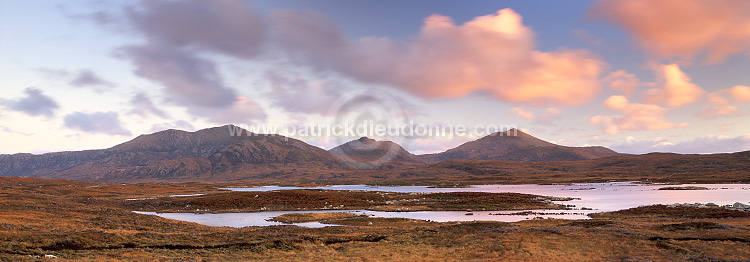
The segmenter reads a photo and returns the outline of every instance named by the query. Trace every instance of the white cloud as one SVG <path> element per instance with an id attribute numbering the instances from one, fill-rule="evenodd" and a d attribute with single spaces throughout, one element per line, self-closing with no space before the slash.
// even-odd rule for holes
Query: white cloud
<path id="1" fill-rule="evenodd" d="M 618 152 L 625 153 L 631 153 L 640 154 L 654 152 L 669 152 L 691 154 L 726 153 L 745 151 L 750 150 L 750 135 L 745 135 L 733 137 L 710 135 L 709 136 L 701 137 L 686 141 L 678 142 L 674 142 L 668 141 L 663 138 L 649 139 L 638 139 L 630 137 L 624 142 L 616 144 L 610 146 L 610 148 Z"/>

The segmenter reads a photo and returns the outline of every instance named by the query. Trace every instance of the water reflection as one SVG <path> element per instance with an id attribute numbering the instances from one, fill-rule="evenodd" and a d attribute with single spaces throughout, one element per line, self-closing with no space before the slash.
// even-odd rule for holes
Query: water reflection
<path id="1" fill-rule="evenodd" d="M 613 183 L 586 183 L 567 185 L 478 185 L 466 188 L 429 188 L 425 186 L 400 186 L 396 187 L 357 185 L 341 185 L 322 187 L 286 187 L 270 186 L 251 188 L 224 188 L 233 191 L 249 191 L 254 192 L 280 190 L 303 189 L 345 190 L 399 192 L 423 192 L 427 193 L 448 192 L 482 192 L 499 193 L 508 192 L 533 194 L 537 195 L 580 198 L 581 199 L 556 203 L 575 205 L 575 209 L 590 208 L 594 210 L 532 210 L 536 212 L 563 212 L 567 214 L 543 215 L 495 215 L 513 213 L 519 211 L 474 211 L 471 216 L 464 211 L 426 211 L 404 212 L 386 212 L 359 210 L 282 211 L 246 213 L 198 214 L 190 213 L 169 213 L 139 212 L 174 219 L 198 223 L 211 226 L 226 226 L 235 227 L 280 225 L 284 224 L 267 220 L 283 214 L 297 213 L 348 212 L 375 217 L 408 218 L 440 222 L 457 221 L 494 221 L 513 222 L 540 217 L 546 218 L 587 219 L 587 213 L 620 210 L 645 205 L 683 203 L 713 203 L 721 205 L 732 204 L 736 202 L 748 203 L 750 199 L 750 184 L 690 184 L 693 186 L 709 188 L 709 190 L 658 190 L 666 185 L 650 185 L 627 182 L 615 182 Z M 294 224 L 299 226 L 314 227 L 331 226 L 316 222 Z"/>
<path id="2" fill-rule="evenodd" d="M 378 186 L 356 185 L 340 185 L 325 187 L 286 187 L 270 186 L 251 188 L 224 188 L 233 191 L 250 191 L 254 192 L 280 190 L 305 189 L 345 190 L 399 192 L 425 192 L 429 193 L 448 192 L 479 192 L 502 193 L 507 192 L 533 194 L 538 195 L 581 198 L 578 200 L 566 201 L 565 204 L 575 205 L 579 208 L 585 207 L 600 211 L 613 211 L 645 205 L 683 203 L 706 203 L 711 202 L 721 205 L 732 204 L 736 202 L 747 203 L 750 199 L 750 184 L 689 184 L 692 186 L 709 188 L 711 190 L 658 190 L 666 185 L 638 184 L 631 182 L 614 182 L 612 183 L 583 183 L 567 185 L 477 185 L 465 188 L 430 188 L 426 186 Z"/>
<path id="3" fill-rule="evenodd" d="M 151 215 L 155 215 L 166 218 L 184 221 L 197 223 L 209 226 L 221 226 L 234 227 L 257 226 L 288 225 L 280 222 L 268 221 L 268 220 L 279 215 L 293 213 L 314 213 L 331 212 L 329 211 L 272 211 L 248 213 L 218 213 L 214 214 L 178 213 L 162 213 L 137 211 L 135 213 Z M 316 222 L 308 222 L 304 223 L 296 223 L 295 225 L 315 228 L 319 227 L 332 226 Z"/>
<path id="4" fill-rule="evenodd" d="M 425 211 L 403 212 L 392 212 L 361 210 L 316 210 L 314 211 L 276 211 L 241 213 L 219 213 L 215 214 L 177 213 L 136 212 L 142 214 L 155 215 L 166 218 L 197 223 L 210 226 L 222 226 L 235 227 L 256 226 L 289 225 L 284 223 L 269 221 L 272 218 L 283 214 L 296 213 L 310 213 L 343 212 L 372 217 L 387 218 L 406 218 L 437 222 L 466 221 L 491 221 L 514 222 L 531 219 L 542 218 L 583 219 L 589 219 L 585 214 L 591 213 L 596 211 L 578 210 L 526 210 L 538 213 L 546 213 L 542 215 L 535 214 L 527 215 L 512 215 L 520 211 L 473 211 L 469 216 L 466 211 Z M 328 226 L 337 226 L 334 224 L 325 224 L 317 222 L 306 222 L 304 223 L 292 223 L 295 225 L 314 228 Z"/>

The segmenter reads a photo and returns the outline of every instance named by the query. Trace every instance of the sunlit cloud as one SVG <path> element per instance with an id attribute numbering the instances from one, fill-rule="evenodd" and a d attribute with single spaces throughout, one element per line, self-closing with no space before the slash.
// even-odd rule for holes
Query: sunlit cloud
<path id="1" fill-rule="evenodd" d="M 533 124 L 546 125 L 553 125 L 554 123 L 562 112 L 562 109 L 555 107 L 550 107 L 545 109 L 540 112 L 536 113 L 533 111 L 523 107 L 514 107 L 510 109 L 510 112 L 524 119 L 529 120 L 534 120 L 530 122 Z"/>
<path id="2" fill-rule="evenodd" d="M 690 77 L 682 71 L 678 65 L 674 64 L 667 65 L 661 65 L 655 70 L 660 80 L 659 83 L 659 87 L 646 91 L 646 102 L 653 104 L 663 104 L 670 107 L 681 107 L 694 102 L 698 100 L 705 92 L 702 88 L 692 83 Z"/>
<path id="3" fill-rule="evenodd" d="M 617 70 L 607 75 L 603 80 L 611 90 L 617 91 L 627 96 L 631 95 L 635 92 L 638 87 L 646 85 L 645 83 L 641 83 L 639 79 L 633 74 L 628 73 L 624 70 Z"/>
<path id="4" fill-rule="evenodd" d="M 750 2 L 743 0 L 716 0 L 712 1 L 694 0 L 637 0 L 617 1 L 599 0 L 593 10 L 594 14 L 609 20 L 621 26 L 633 34 L 638 43 L 649 52 L 663 58 L 693 58 L 699 55 L 706 55 L 706 62 L 720 62 L 730 55 L 735 54 L 750 54 Z"/>
<path id="5" fill-rule="evenodd" d="M 532 120 L 536 119 L 536 115 L 532 112 L 521 107 L 515 107 L 510 109 L 511 112 L 520 117 L 527 120 Z"/>
<path id="6" fill-rule="evenodd" d="M 503 9 L 492 15 L 481 16 L 457 26 L 450 17 L 435 15 L 426 18 L 420 33 L 412 41 L 396 43 L 385 40 L 367 40 L 365 46 L 361 40 L 354 49 L 371 51 L 365 48 L 376 44 L 385 47 L 377 48 L 368 56 L 354 56 L 364 58 L 366 67 L 359 66 L 360 60 L 343 61 L 341 70 L 364 80 L 373 80 L 400 88 L 419 96 L 431 98 L 436 97 L 457 98 L 478 92 L 488 93 L 501 100 L 526 103 L 533 105 L 574 105 L 588 102 L 600 89 L 599 76 L 604 64 L 594 55 L 584 50 L 561 50 L 550 52 L 536 51 L 532 30 L 522 24 L 522 17 L 511 9 Z M 374 71 L 367 70 L 374 65 L 379 65 L 380 70 Z"/>
<path id="7" fill-rule="evenodd" d="M 708 94 L 709 102 L 716 105 L 724 105 L 732 103 L 732 99 L 735 102 L 750 102 L 750 87 L 738 85 L 731 88 L 719 90 Z"/>
<path id="8" fill-rule="evenodd" d="M 729 105 L 712 105 L 695 114 L 697 117 L 707 119 L 713 119 L 722 116 L 738 116 L 743 114 L 737 106 Z"/>
<path id="9" fill-rule="evenodd" d="M 147 43 L 123 48 L 121 54 L 135 65 L 137 75 L 163 85 L 168 94 L 175 94 L 167 99 L 186 107 L 218 108 L 227 106 L 237 95 L 237 91 L 225 84 L 214 63 L 195 51 L 218 53 L 245 60 L 258 61 L 271 57 L 285 58 L 284 63 L 317 71 L 332 72 L 365 83 L 383 84 L 425 98 L 460 98 L 477 93 L 488 94 L 498 99 L 536 106 L 565 105 L 579 105 L 590 101 L 600 90 L 599 76 L 605 64 L 596 56 L 585 50 L 562 49 L 550 52 L 536 51 L 533 31 L 522 23 L 522 16 L 511 9 L 502 9 L 491 15 L 480 16 L 462 24 L 455 24 L 450 17 L 439 15 L 427 16 L 419 33 L 408 40 L 398 41 L 387 38 L 364 37 L 356 40 L 349 39 L 333 22 L 320 13 L 308 10 L 275 10 L 266 17 L 261 16 L 250 6 L 243 2 L 231 0 L 213 2 L 190 1 L 184 2 L 149 1 L 140 8 L 128 11 L 128 19 L 147 39 Z M 327 97 L 335 94 L 336 90 L 324 88 L 319 85 L 296 86 L 295 94 L 320 95 Z M 292 103 L 275 99 L 275 103 L 291 111 L 308 110 L 318 106 L 307 103 Z M 279 89 L 278 81 L 270 77 L 269 81 L 280 91 L 287 93 L 292 90 Z"/>
<path id="10" fill-rule="evenodd" d="M 225 124 L 270 124 L 280 126 L 326 121 L 336 114 L 331 108 L 354 90 L 375 90 L 393 95 L 409 119 L 427 122 L 468 123 L 517 121 L 536 133 L 556 133 L 548 139 L 578 145 L 585 143 L 608 144 L 624 135 L 645 135 L 650 130 L 666 130 L 652 133 L 675 139 L 690 139 L 707 130 L 734 135 L 749 127 L 741 118 L 750 112 L 750 78 L 741 74 L 750 50 L 750 4 L 746 1 L 659 0 L 599 1 L 566 3 L 567 8 L 550 13 L 536 11 L 524 0 L 499 10 L 496 4 L 456 5 L 455 10 L 411 3 L 407 9 L 414 12 L 391 13 L 393 17 L 357 13 L 361 3 L 335 7 L 290 1 L 264 3 L 244 0 L 140 0 L 131 2 L 77 3 L 56 8 L 39 9 L 35 24 L 11 23 L 9 28 L 21 32 L 5 54 L 3 67 L 10 76 L 0 100 L 2 126 L 37 136 L 43 133 L 21 127 L 45 126 L 51 129 L 63 127 L 65 135 L 87 136 L 96 132 L 113 144 L 123 140 L 117 135 L 169 128 L 196 129 Z M 430 152 L 456 141 L 423 141 L 415 142 L 421 152 Z M 122 129 L 95 127 L 92 118 L 119 124 Z M 588 8 L 599 20 L 587 20 L 579 15 Z M 602 25 L 604 18 L 620 28 Z M 4 134 L 15 135 L 10 129 L 0 127 Z M 13 22 L 25 15 L 15 11 Z M 636 45 L 622 44 L 630 37 Z M 586 140 L 599 134 L 601 141 Z M 24 90 L 27 85 L 45 88 Z M 570 134 L 587 133 L 583 139 Z M 720 125 L 731 120 L 734 125 Z"/>
<path id="11" fill-rule="evenodd" d="M 737 103 L 748 102 L 750 101 L 750 87 L 738 85 L 731 88 L 719 90 L 708 94 L 708 100 L 710 104 L 701 111 L 696 114 L 697 117 L 712 119 L 723 116 L 740 116 L 746 114 L 737 105 Z"/>
<path id="12" fill-rule="evenodd" d="M 604 107 L 621 112 L 621 115 L 597 115 L 590 118 L 589 120 L 591 124 L 599 125 L 605 133 L 612 135 L 618 134 L 621 130 L 661 130 L 675 128 L 682 128 L 689 125 L 685 123 L 676 124 L 669 121 L 666 117 L 668 110 L 657 105 L 633 103 L 630 103 L 627 98 L 623 96 L 616 95 L 610 97 L 604 101 Z"/>
<path id="13" fill-rule="evenodd" d="M 735 86 L 728 90 L 729 93 L 735 100 L 745 102 L 750 102 L 750 87 L 746 86 L 738 85 L 739 86 Z"/>

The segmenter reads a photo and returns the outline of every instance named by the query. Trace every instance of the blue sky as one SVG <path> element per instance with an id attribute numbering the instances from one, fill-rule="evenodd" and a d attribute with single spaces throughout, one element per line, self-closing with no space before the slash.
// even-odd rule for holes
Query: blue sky
<path id="1" fill-rule="evenodd" d="M 461 4 L 454 1 L 252 1 L 230 0 L 202 1 L 6 1 L 0 2 L 0 117 L 1 153 L 62 151 L 109 147 L 143 134 L 171 128 L 191 131 L 230 123 L 246 127 L 302 125 L 335 121 L 330 108 L 351 93 L 376 92 L 398 102 L 410 120 L 424 124 L 514 125 L 542 139 L 570 146 L 603 145 L 622 152 L 641 153 L 656 151 L 707 153 L 750 150 L 750 125 L 747 114 L 750 109 L 750 31 L 750 5 L 744 1 L 723 0 L 715 3 L 694 0 L 624 1 L 473 1 Z M 478 137 L 472 136 L 402 138 L 379 137 L 399 141 L 416 154 L 441 151 Z M 327 149 L 336 145 L 341 138 L 295 137 Z"/>

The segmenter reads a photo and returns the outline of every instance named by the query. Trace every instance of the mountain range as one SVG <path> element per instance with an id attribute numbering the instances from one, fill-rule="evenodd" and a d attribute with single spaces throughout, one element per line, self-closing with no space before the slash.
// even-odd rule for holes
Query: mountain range
<path id="1" fill-rule="evenodd" d="M 436 154 L 414 155 L 396 143 L 389 141 L 378 141 L 365 137 L 350 141 L 327 151 L 299 140 L 278 135 L 260 135 L 230 125 L 191 132 L 172 129 L 139 136 L 127 142 L 106 149 L 49 153 L 36 155 L 25 153 L 0 155 L 0 176 L 23 176 L 105 182 L 197 181 L 241 181 L 249 179 L 262 179 L 279 181 L 304 179 L 308 180 L 350 177 L 365 173 L 372 174 L 378 170 L 441 170 L 452 161 L 491 160 L 501 166 L 520 166 L 509 163 L 564 161 L 574 163 L 605 159 L 617 163 L 621 160 L 629 163 L 645 161 L 637 156 L 620 154 L 604 147 L 568 147 L 547 142 L 515 129 L 496 133 Z M 525 168 L 534 168 L 528 165 L 519 165 Z M 670 158 L 680 158 L 678 154 Z M 620 167 L 622 163 L 612 166 Z"/>
<path id="2" fill-rule="evenodd" d="M 72 179 L 90 181 L 115 181 L 122 182 L 195 178 L 209 179 L 218 174 L 231 174 L 250 170 L 299 167 L 308 168 L 337 169 L 346 167 L 325 150 L 295 139 L 277 135 L 257 135 L 244 130 L 238 135 L 231 135 L 228 131 L 231 126 L 223 126 L 191 132 L 171 129 L 137 137 L 132 140 L 107 149 L 50 153 L 38 155 L 26 154 L 0 155 L 0 176 L 24 176 Z"/>

